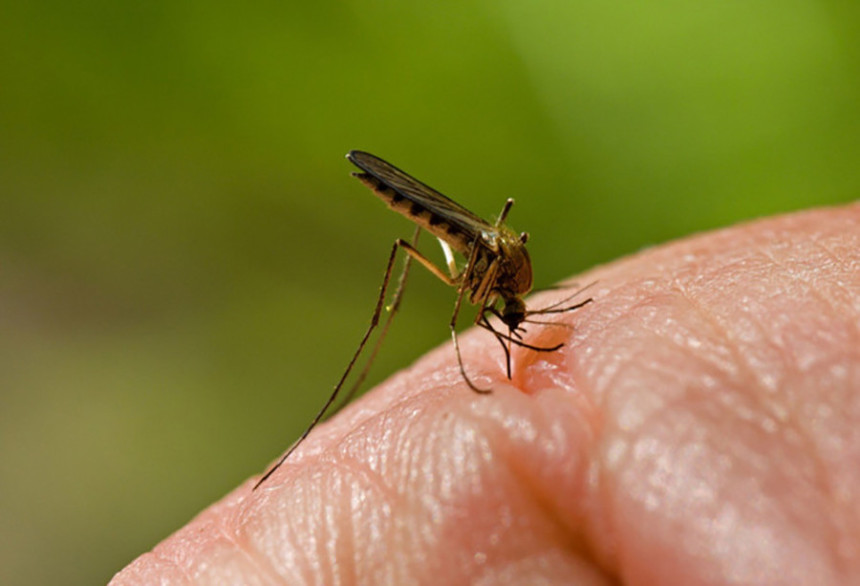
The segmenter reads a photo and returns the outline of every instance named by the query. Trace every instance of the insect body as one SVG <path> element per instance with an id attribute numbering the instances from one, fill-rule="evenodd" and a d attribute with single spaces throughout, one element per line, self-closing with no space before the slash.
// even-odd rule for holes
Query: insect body
<path id="1" fill-rule="evenodd" d="M 526 310 L 522 297 L 531 290 L 533 278 L 530 258 L 525 247 L 528 236 L 525 232 L 519 235 L 503 224 L 513 203 L 513 199 L 508 199 L 495 225 L 490 224 L 440 193 L 421 183 L 395 167 L 377 157 L 361 151 L 352 151 L 346 156 L 364 172 L 353 174 L 369 187 L 395 211 L 399 212 L 438 238 L 446 257 L 450 274 L 446 274 L 410 246 L 404 247 L 408 254 L 420 262 L 443 281 L 459 287 L 461 293 L 469 292 L 469 301 L 485 310 L 500 298 L 504 304 L 500 317 L 511 330 L 517 330 L 525 318 Z M 462 272 L 458 272 L 451 252 L 452 248 L 470 260 Z"/>
<path id="2" fill-rule="evenodd" d="M 541 352 L 557 351 L 563 344 L 547 347 L 534 346 L 523 341 L 523 323 L 558 325 L 534 320 L 530 316 L 568 312 L 592 302 L 590 298 L 570 306 L 564 305 L 578 293 L 546 308 L 529 311 L 522 297 L 532 289 L 533 276 L 530 258 L 525 247 L 528 233 L 518 234 L 503 224 L 513 204 L 512 198 L 506 201 L 499 217 L 492 225 L 440 193 L 376 156 L 362 151 L 351 151 L 346 157 L 362 171 L 353 174 L 367 186 L 393 210 L 410 219 L 417 227 L 411 243 L 401 239 L 396 240 L 392 248 L 371 322 L 355 353 L 326 403 L 300 437 L 254 487 L 260 486 L 290 455 L 331 408 L 379 321 L 383 308 L 397 252 L 400 248 L 408 255 L 382 330 L 366 365 L 348 391 L 342 405 L 349 401 L 365 377 L 402 298 L 411 258 L 417 261 L 442 281 L 457 288 L 458 294 L 449 326 L 461 375 L 471 389 L 480 393 L 491 392 L 475 385 L 468 376 L 461 357 L 456 325 L 463 298 L 479 307 L 475 323 L 493 334 L 503 348 L 506 358 L 506 375 L 511 378 L 511 344 Z M 416 249 L 417 238 L 422 228 L 438 239 L 446 259 L 447 273 Z M 507 333 L 498 331 L 489 320 L 488 314 L 498 317 L 507 327 Z M 459 270 L 454 255 L 455 250 L 467 259 L 465 266 Z"/>

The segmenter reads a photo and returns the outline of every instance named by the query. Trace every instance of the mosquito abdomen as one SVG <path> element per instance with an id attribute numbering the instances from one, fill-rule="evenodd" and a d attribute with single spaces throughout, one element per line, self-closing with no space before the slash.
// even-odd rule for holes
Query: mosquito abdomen
<path id="1" fill-rule="evenodd" d="M 474 237 L 467 234 L 459 227 L 449 222 L 442 216 L 431 211 L 420 204 L 411 200 L 369 173 L 363 172 L 352 173 L 394 211 L 402 215 L 436 237 L 446 241 L 451 247 L 464 255 L 468 255 L 474 242 Z"/>

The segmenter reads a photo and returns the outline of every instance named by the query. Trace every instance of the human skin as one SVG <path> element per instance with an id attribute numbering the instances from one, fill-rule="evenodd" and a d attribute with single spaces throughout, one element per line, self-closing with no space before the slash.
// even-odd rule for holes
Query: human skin
<path id="1" fill-rule="evenodd" d="M 860 584 L 860 204 L 765 219 L 650 249 L 576 277 L 577 284 L 597 282 L 588 292 L 595 300 L 580 310 L 552 317 L 573 327 L 528 326 L 527 342 L 540 345 L 565 344 L 557 353 L 513 349 L 513 380 L 504 378 L 503 352 L 487 332 L 472 331 L 462 336 L 463 361 L 476 383 L 492 387 L 490 395 L 477 395 L 462 381 L 451 345 L 438 348 L 319 427 L 283 467 L 254 492 L 252 478 L 118 574 L 111 584 L 324 584 L 831 585 Z M 569 293 L 555 290 L 529 298 L 530 308 L 542 308 Z"/>

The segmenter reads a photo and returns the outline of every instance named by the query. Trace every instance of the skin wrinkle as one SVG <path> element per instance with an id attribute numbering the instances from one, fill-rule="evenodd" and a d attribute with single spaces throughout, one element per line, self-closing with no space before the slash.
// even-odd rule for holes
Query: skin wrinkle
<path id="1" fill-rule="evenodd" d="M 580 388 L 586 389 L 591 388 L 592 402 L 596 407 L 596 411 L 604 414 L 601 426 L 596 437 L 592 454 L 592 467 L 597 469 L 596 475 L 590 472 L 589 477 L 596 479 L 596 486 L 591 486 L 589 492 L 593 493 L 595 499 L 603 504 L 599 510 L 605 518 L 602 525 L 607 532 L 604 545 L 596 549 L 597 554 L 593 557 L 602 568 L 623 567 L 623 549 L 618 547 L 619 539 L 612 537 L 618 534 L 621 526 L 616 515 L 618 508 L 614 506 L 620 478 L 614 475 L 612 470 L 606 467 L 601 455 L 603 448 L 602 437 L 617 435 L 612 442 L 617 445 L 620 441 L 625 445 L 624 458 L 631 458 L 630 441 L 622 439 L 629 434 L 617 426 L 615 418 L 607 417 L 607 403 L 611 401 L 614 393 L 611 389 L 617 388 L 616 381 L 626 374 L 627 368 L 615 356 L 612 361 L 621 366 L 613 369 L 608 378 L 603 378 L 599 387 L 585 383 Z M 615 332 L 620 330 L 615 325 L 628 318 L 632 311 L 629 307 L 624 311 L 618 311 L 609 321 L 604 323 L 602 328 L 604 332 Z M 637 351 L 635 355 L 626 354 L 627 364 L 636 364 L 635 356 L 641 351 Z M 617 288 L 608 293 L 607 298 L 616 292 Z M 607 389 L 601 392 L 600 387 Z M 586 523 L 586 534 L 589 533 Z M 620 579 L 620 574 L 614 574 Z"/>
<path id="2" fill-rule="evenodd" d="M 228 530 L 224 523 L 217 523 L 217 532 L 221 536 L 229 543 L 233 544 L 235 549 L 239 552 L 243 559 L 247 560 L 256 571 L 256 575 L 265 579 L 264 583 L 273 584 L 278 584 L 277 575 L 270 563 L 263 562 L 263 556 L 252 555 L 252 552 L 244 545 L 239 532 Z"/>
<path id="3" fill-rule="evenodd" d="M 173 556 L 169 556 L 163 555 L 163 550 L 157 550 L 143 554 L 143 557 L 159 560 L 159 562 L 156 567 L 166 564 L 169 567 L 162 570 L 163 573 L 172 573 L 172 571 L 178 571 L 183 575 L 185 583 L 189 584 L 193 584 L 193 581 L 191 577 L 190 568 L 177 562 Z"/>
<path id="4" fill-rule="evenodd" d="M 567 541 L 567 545 L 562 547 L 577 559 L 581 559 L 584 552 L 582 539 L 573 528 L 562 522 L 557 508 L 538 486 L 540 482 L 539 478 L 526 470 L 525 460 L 515 457 L 516 448 L 511 445 L 511 441 L 517 442 L 518 437 L 511 438 L 504 433 L 505 424 L 491 417 L 492 425 L 487 433 L 499 439 L 492 444 L 497 446 L 494 451 L 498 454 L 496 460 L 502 467 L 495 474 L 510 475 L 521 494 L 518 499 L 529 503 L 531 509 L 535 509 L 543 520 L 536 529 L 543 533 L 547 530 L 539 528 L 549 526 L 551 531 L 560 537 L 562 542 Z M 500 570 L 497 565 L 484 568 L 484 576 L 487 572 L 496 573 Z M 485 427 L 487 422 L 477 416 L 473 420 L 475 425 Z M 537 417 L 545 419 L 542 411 L 538 411 Z M 531 552 L 524 557 L 531 557 L 535 554 Z M 532 438 L 526 437 L 525 441 L 530 443 Z"/>
<path id="5" fill-rule="evenodd" d="M 323 581 L 327 584 L 337 584 L 342 582 L 335 578 L 340 575 L 336 552 L 336 542 L 341 536 L 341 525 L 337 523 L 338 517 L 333 509 L 339 499 L 322 503 L 320 514 L 322 520 L 319 531 L 321 535 L 317 542 L 318 546 L 318 559 L 323 560 Z M 332 491 L 333 486 L 338 488 L 342 481 L 342 475 L 338 473 L 335 479 L 324 485 L 324 494 L 340 497 L 339 491 Z M 349 565 L 353 560 L 346 560 Z"/>
<path id="6" fill-rule="evenodd" d="M 601 505 L 598 520 L 599 528 L 591 529 L 597 523 L 593 520 L 585 525 L 585 535 L 590 535 L 594 541 L 591 547 L 597 554 L 595 558 L 600 567 L 604 567 L 622 582 L 624 548 L 620 545 L 622 540 L 619 535 L 619 529 L 622 525 L 618 521 L 618 507 L 615 506 L 620 476 L 614 476 L 601 458 L 600 446 L 596 445 L 593 454 L 593 458 L 589 467 L 589 478 L 594 478 L 594 483 L 589 485 L 589 492 L 593 494 L 592 500 Z M 629 442 L 624 442 L 625 449 L 621 457 L 629 457 Z M 601 541 L 598 536 L 601 529 L 604 534 Z M 604 430 L 608 429 L 611 424 L 606 422 Z"/>
<path id="7" fill-rule="evenodd" d="M 599 456 L 603 434 L 607 434 L 607 426 L 612 424 L 606 421 L 604 408 L 608 395 L 604 392 L 594 392 L 594 387 L 586 382 L 588 375 L 576 367 L 566 369 L 564 378 L 572 382 L 572 388 L 564 388 L 569 392 L 575 392 L 580 399 L 576 403 L 586 403 L 589 407 L 581 412 L 580 423 L 587 423 L 586 428 L 592 439 L 589 446 L 582 452 L 585 466 L 582 475 L 583 488 L 582 495 L 589 504 L 580 513 L 584 518 L 598 510 L 604 518 L 603 527 L 608 528 L 619 527 L 614 518 L 612 503 L 612 484 L 607 477 L 608 473 Z M 594 521 L 583 525 L 580 534 L 578 546 L 588 559 L 593 560 L 599 572 L 613 583 L 620 583 L 619 575 L 612 570 L 613 561 L 617 559 L 618 549 L 613 545 L 612 528 L 604 537 L 604 546 L 596 547 L 597 542 L 594 538 Z M 577 334 L 579 340 L 572 341 L 564 355 L 563 364 L 579 364 L 580 349 L 578 345 L 587 343 L 586 334 Z M 611 381 L 620 373 L 618 368 L 610 376 L 609 380 L 604 379 L 605 387 L 611 388 Z M 595 293 L 596 301 L 603 297 L 611 295 L 611 289 Z M 607 324 L 599 324 L 604 332 L 611 327 Z M 619 321 L 620 314 L 613 321 Z M 591 386 L 591 393 L 587 390 Z"/>
<path id="8" fill-rule="evenodd" d="M 291 551 L 299 554 L 292 557 L 298 564 L 284 558 L 279 558 L 285 570 L 290 573 L 283 576 L 289 580 L 292 574 L 303 576 L 315 576 L 314 569 L 320 565 L 317 561 L 330 559 L 333 563 L 337 558 L 330 556 L 329 546 L 332 539 L 339 536 L 339 526 L 336 515 L 333 523 L 331 516 L 331 504 L 302 509 L 302 514 L 315 520 L 310 522 L 310 526 L 317 533 L 310 532 L 310 539 L 303 539 L 295 531 L 304 529 L 304 525 L 292 523 L 292 514 L 286 520 L 284 524 L 292 537 L 284 542 L 293 545 Z M 307 494 L 321 494 L 325 497 L 333 495 L 331 482 L 325 482 L 322 478 L 330 478 L 337 468 L 336 460 L 325 446 L 321 451 L 315 452 L 312 458 L 324 467 L 307 466 L 300 469 L 300 475 L 288 486 L 283 486 L 282 490 L 288 494 L 298 486 L 302 489 L 300 496 L 305 498 Z M 326 565 L 323 583 L 333 583 L 332 573 Z M 293 499 L 285 499 L 282 503 L 272 506 L 281 507 Z M 338 485 L 342 485 L 342 480 L 337 479 Z M 318 501 L 310 500 L 312 505 Z M 337 477 L 343 476 L 338 472 Z"/>
<path id="9" fill-rule="evenodd" d="M 337 511 L 333 511 L 334 505 L 330 505 L 327 511 L 330 519 L 330 526 L 337 528 L 331 539 L 327 541 L 327 548 L 330 555 L 332 569 L 338 578 L 337 583 L 353 583 L 357 574 L 356 559 L 352 554 L 355 549 L 356 538 L 355 513 L 352 496 L 355 491 L 344 482 L 342 477 L 338 477 L 339 494 L 346 490 L 346 496 L 350 496 L 348 509 L 351 514 L 338 516 Z M 338 517 L 346 519 L 338 524 Z"/>
<path id="10" fill-rule="evenodd" d="M 756 405 L 779 426 L 780 422 L 785 423 L 777 411 L 773 409 L 771 403 L 760 398 L 768 396 L 767 388 L 760 384 L 752 366 L 743 358 L 743 352 L 733 341 L 734 337 L 731 333 L 711 311 L 705 309 L 700 303 L 687 293 L 681 284 L 676 282 L 677 288 L 684 300 L 688 302 L 693 310 L 708 323 L 712 325 L 714 334 L 718 336 L 722 332 L 720 346 L 726 349 L 734 359 L 733 364 L 741 368 L 740 377 L 736 376 L 730 378 L 739 378 L 753 381 L 759 385 L 759 392 L 749 392 L 748 388 L 743 391 L 744 398 L 750 400 Z M 722 388 L 731 388 L 735 393 L 739 392 L 736 382 Z"/>
<path id="11" fill-rule="evenodd" d="M 711 313 L 719 325 L 719 329 L 725 332 L 726 346 L 732 353 L 735 358 L 734 365 L 742 370 L 748 380 L 756 382 L 761 395 L 766 397 L 773 390 L 769 385 L 763 382 L 757 372 L 762 369 L 757 369 L 745 354 L 744 347 L 750 345 L 750 334 L 739 330 L 737 326 L 733 328 L 727 327 L 726 323 L 743 325 L 748 323 L 755 331 L 755 345 L 779 351 L 780 347 L 767 333 L 768 328 L 763 326 L 758 320 L 753 320 L 754 314 L 760 312 L 762 305 L 757 296 L 758 290 L 754 289 L 744 298 L 747 304 L 754 302 L 756 306 L 754 311 L 746 307 L 742 308 L 741 319 L 728 319 L 721 314 L 717 317 L 712 310 Z M 734 269 L 730 266 L 721 270 L 721 273 L 730 272 Z M 756 274 L 764 272 L 757 265 Z"/>
<path id="12" fill-rule="evenodd" d="M 837 502 L 832 477 L 828 472 L 824 457 L 810 430 L 803 423 L 803 418 L 798 412 L 800 407 L 790 400 L 785 406 L 787 417 L 783 419 L 777 419 L 782 430 L 792 429 L 805 447 L 798 452 L 803 453 L 814 468 L 814 475 L 818 480 L 819 489 L 824 493 L 823 505 L 829 509 L 833 509 Z M 833 309 L 832 301 L 821 294 L 821 289 L 814 286 L 813 282 L 787 263 L 777 259 L 773 253 L 763 247 L 759 251 L 780 270 L 778 274 L 787 276 L 794 284 L 803 284 L 803 291 Z M 836 525 L 828 522 L 825 528 L 829 544 L 828 551 L 837 552 L 839 539 Z M 799 363 L 796 356 L 792 356 L 793 360 L 786 361 L 785 367 L 793 371 L 793 366 Z M 822 520 L 838 519 L 840 515 L 822 515 Z M 834 560 L 838 570 L 843 564 L 837 555 Z M 786 345 L 783 341 L 779 348 L 784 354 L 788 354 Z M 760 402 L 761 407 L 766 408 L 767 402 Z"/>
<path id="13" fill-rule="evenodd" d="M 339 468 L 344 468 L 373 486 L 378 494 L 381 494 L 385 505 L 387 521 L 383 530 L 382 539 L 389 540 L 396 525 L 391 520 L 398 518 L 397 511 L 406 511 L 405 501 L 398 491 L 392 489 L 388 484 L 384 483 L 379 473 L 365 463 L 362 463 L 350 454 L 341 451 L 337 464 Z M 361 533 L 356 526 L 356 517 L 361 522 L 365 521 L 364 516 L 351 515 L 349 521 L 349 540 L 353 550 L 355 550 L 354 544 L 359 543 L 359 537 Z M 346 559 L 359 559 L 354 556 Z M 350 507 L 353 512 L 355 507 Z"/>
<path id="14" fill-rule="evenodd" d="M 685 437 L 686 450 L 678 451 L 664 444 L 662 433 L 646 433 L 647 429 L 654 429 L 660 431 L 666 428 L 667 416 L 670 423 L 673 419 L 672 414 L 652 417 L 644 428 L 633 434 L 632 448 L 628 452 L 628 464 L 617 479 L 621 488 L 630 488 L 630 478 L 635 478 L 644 473 L 646 478 L 635 482 L 638 489 L 627 494 L 622 491 L 616 497 L 629 502 L 625 508 L 616 506 L 615 510 L 630 510 L 630 504 L 640 508 L 652 502 L 648 515 L 653 517 L 653 513 L 661 509 L 670 516 L 663 516 L 658 522 L 657 531 L 658 539 L 664 539 L 668 524 L 677 523 L 683 520 L 683 514 L 677 519 L 670 514 L 676 510 L 679 495 L 676 490 L 679 480 L 690 472 L 691 468 L 697 461 L 684 456 L 693 453 L 689 450 L 696 445 L 702 446 L 705 436 L 704 431 L 686 426 L 689 430 L 697 433 L 697 439 L 691 441 L 690 437 Z M 684 529 L 682 534 L 684 538 L 682 548 L 690 555 L 695 555 L 703 538 L 701 531 Z M 622 548 L 619 560 L 620 567 L 631 567 L 631 557 L 625 554 L 626 549 Z M 702 503 L 685 491 L 683 502 Z M 668 460 L 674 464 L 670 469 L 664 469 Z M 705 481 L 698 475 L 693 475 L 700 482 Z M 713 487 L 720 491 L 724 488 Z M 715 502 L 712 497 L 708 502 Z"/>
<path id="15" fill-rule="evenodd" d="M 198 571 L 191 565 L 192 560 L 188 559 L 184 548 L 168 549 L 160 546 L 146 555 L 166 562 L 170 567 L 182 574 L 185 584 L 197 584 Z M 208 533 L 215 524 L 215 534 L 220 535 L 220 523 L 213 510 L 209 510 L 200 515 L 203 525 L 195 530 L 188 528 L 180 530 L 178 537 L 181 541 L 187 544 L 192 542 L 196 544 L 204 532 Z M 219 509 L 224 510 L 223 505 L 216 505 Z M 165 555 L 167 551 L 171 555 Z"/>
<path id="16" fill-rule="evenodd" d="M 605 381 L 607 384 L 607 386 L 612 386 L 612 382 L 617 380 L 617 376 L 618 377 L 626 374 L 623 369 L 615 373 L 616 375 L 611 378 L 610 381 Z M 742 354 L 738 351 L 738 347 L 733 344 L 729 344 L 728 348 L 729 347 L 733 349 L 736 357 L 738 357 Z M 750 374 L 750 369 L 747 364 L 746 372 Z M 742 361 L 738 361 L 739 364 L 746 364 Z M 683 396 L 682 398 L 678 400 L 683 400 Z M 723 330 L 725 328 L 720 328 Z M 755 393 L 752 394 L 755 395 Z"/>
<path id="17" fill-rule="evenodd" d="M 843 273 L 850 274 L 854 268 L 849 263 L 848 259 L 844 257 L 842 258 L 829 247 L 825 243 L 825 241 L 831 241 L 829 235 L 821 235 L 817 234 L 808 239 L 808 244 L 822 250 L 828 257 L 833 265 L 837 270 L 830 272 L 839 273 Z M 832 280 L 832 284 L 841 288 L 852 297 L 846 288 L 837 280 Z M 826 279 L 829 277 L 825 272 L 821 277 Z"/>
<path id="18" fill-rule="evenodd" d="M 844 562 L 839 555 L 839 520 L 844 517 L 839 510 L 839 501 L 835 487 L 834 473 L 829 472 L 826 458 L 814 436 L 814 432 L 800 422 L 804 420 L 793 409 L 792 413 L 796 415 L 795 420 L 795 430 L 805 446 L 805 453 L 810 462 L 814 467 L 814 475 L 818 483 L 818 489 L 824 493 L 823 506 L 832 513 L 821 516 L 822 522 L 826 522 L 827 537 L 829 544 L 828 551 L 833 552 L 833 560 L 838 572 L 845 571 Z"/>
<path id="19" fill-rule="evenodd" d="M 601 331 L 608 333 L 612 342 L 619 342 L 618 346 L 624 350 L 625 364 L 638 364 L 639 362 L 636 358 L 643 352 L 647 352 L 650 348 L 637 348 L 634 352 L 630 352 L 631 347 L 627 342 L 636 337 L 632 329 L 619 327 L 619 324 L 630 321 L 630 316 L 634 314 L 637 308 L 652 312 L 654 308 L 649 303 L 637 301 L 629 305 L 622 305 L 623 309 L 618 311 L 602 324 Z M 610 389 L 615 388 L 618 378 L 623 374 L 624 368 L 616 366 L 623 364 L 617 351 L 608 362 L 606 357 L 601 357 L 600 370 L 607 371 L 607 362 L 613 366 L 610 372 L 600 380 L 590 384 L 586 381 L 581 388 L 591 388 L 594 397 L 593 404 L 603 413 L 606 409 L 606 403 L 611 397 L 613 393 Z M 612 298 L 622 291 L 636 287 L 635 283 L 632 287 L 622 287 L 614 289 L 607 297 Z M 603 339 L 597 340 L 595 345 L 601 345 L 606 341 L 604 335 Z M 598 333 L 594 333 L 595 338 Z M 587 378 L 588 373 L 584 373 Z"/>
<path id="20" fill-rule="evenodd" d="M 777 260 L 773 254 L 763 249 L 762 252 L 768 259 L 772 261 L 777 268 L 783 269 L 782 274 L 786 274 L 793 284 L 800 284 L 804 285 L 803 292 L 823 303 L 821 304 L 814 304 L 818 312 L 822 304 L 830 309 L 834 309 L 831 301 L 820 294 L 821 288 L 815 286 L 813 281 L 807 278 L 801 272 L 794 270 L 785 262 Z M 787 369 L 792 369 L 796 365 L 802 366 L 796 356 L 792 355 L 793 360 L 787 360 L 785 365 Z M 779 349 L 787 354 L 789 349 L 783 343 Z"/>
<path id="21" fill-rule="evenodd" d="M 404 501 L 411 515 L 396 519 L 393 537 L 401 543 L 406 543 L 407 550 L 414 556 L 409 558 L 411 563 L 404 566 L 403 576 L 411 576 L 415 574 L 417 566 L 429 564 L 428 552 L 435 552 L 440 539 L 440 527 L 445 517 L 444 512 L 446 500 L 442 494 L 447 483 L 449 472 L 439 460 L 434 447 L 438 438 L 421 434 L 416 437 L 411 435 L 398 449 L 398 455 L 405 455 L 404 462 L 414 463 L 406 469 L 401 482 L 404 491 Z"/>
<path id="22" fill-rule="evenodd" d="M 356 534 L 355 516 L 357 512 L 354 507 L 353 497 L 355 490 L 343 480 L 353 480 L 349 474 L 339 475 L 335 483 L 338 489 L 337 494 L 342 500 L 350 502 L 347 508 L 350 514 L 337 516 L 337 511 L 333 510 L 334 505 L 329 505 L 326 510 L 329 526 L 337 528 L 330 539 L 326 540 L 326 548 L 330 558 L 332 570 L 337 579 L 330 583 L 354 583 L 356 575 L 356 560 L 353 554 L 355 550 Z M 337 469 L 342 470 L 340 461 Z"/>
<path id="23" fill-rule="evenodd" d="M 564 523 L 552 498 L 539 487 L 539 480 L 522 465 L 516 465 L 523 460 L 506 457 L 501 459 L 511 475 L 525 492 L 531 495 L 534 506 L 551 526 L 562 536 L 567 536 L 565 549 L 574 557 L 589 560 L 594 564 L 597 572 L 608 581 L 614 582 L 618 578 L 610 569 L 600 564 L 599 559 L 589 545 L 588 541 L 582 533 L 582 530 Z"/>
<path id="24" fill-rule="evenodd" d="M 268 557 L 261 555 L 259 549 L 251 547 L 251 543 L 244 530 L 249 508 L 240 502 L 235 507 L 231 507 L 231 514 L 225 516 L 224 522 L 218 523 L 218 531 L 227 540 L 234 543 L 236 547 L 251 563 L 258 570 L 258 574 L 266 577 L 266 583 L 277 584 L 280 577 L 272 562 Z M 228 529 L 228 525 L 233 525 L 233 530 Z"/>
<path id="25" fill-rule="evenodd" d="M 575 326 L 563 351 L 534 359 L 524 351 L 515 353 L 516 384 L 524 393 L 499 391 L 481 403 L 461 383 L 449 344 L 327 424 L 274 480 L 287 485 L 278 492 L 240 495 L 259 502 L 236 507 L 233 518 L 256 536 L 260 555 L 300 562 L 302 571 L 290 580 L 381 578 L 375 583 L 441 583 L 483 575 L 530 557 L 529 547 L 544 543 L 595 567 L 603 579 L 622 584 L 682 583 L 687 584 L 849 584 L 860 569 L 857 526 L 860 432 L 855 430 L 860 404 L 848 387 L 858 379 L 858 349 L 843 348 L 859 337 L 856 275 L 847 274 L 857 253 L 856 223 L 840 222 L 808 239 L 811 229 L 841 214 L 860 218 L 860 206 L 856 205 L 765 220 L 650 250 L 594 271 L 602 287 L 594 303 L 569 316 Z M 383 561 L 373 550 L 355 561 L 354 574 L 325 573 L 324 567 L 361 552 L 358 536 L 364 523 L 379 523 L 365 507 L 394 497 L 373 492 L 386 479 L 396 494 L 412 499 L 389 513 L 395 524 L 384 530 L 398 556 Z M 463 347 L 469 373 L 503 376 L 496 342 L 466 334 Z M 219 564 L 210 554 L 229 556 L 190 534 L 176 536 L 186 555 L 167 557 L 164 544 L 154 551 L 172 566 L 182 559 L 182 574 L 197 564 Z M 343 530 L 352 545 L 314 560 L 305 545 L 340 536 Z M 451 450 L 476 458 L 483 441 L 493 457 L 461 478 L 455 475 L 462 467 Z M 332 506 L 329 520 L 296 518 L 320 510 L 313 503 L 323 499 Z M 514 525 L 492 517 L 499 501 L 509 504 Z M 817 251 L 823 242 L 847 261 L 835 264 Z M 341 475 L 342 490 L 326 491 L 331 475 Z M 438 520 L 424 503 L 423 494 L 440 505 Z M 631 426 L 618 425 L 625 408 L 631 410 Z M 221 518 L 230 509 L 215 507 L 209 520 Z M 464 548 L 486 553 L 484 566 Z M 207 532 L 206 513 L 192 523 Z M 533 327 L 529 339 L 540 338 L 545 328 Z M 532 437 L 518 421 L 536 429 Z M 784 260 L 802 254 L 797 264 Z M 769 239 L 774 245 L 756 252 Z"/>
<path id="26" fill-rule="evenodd" d="M 817 479 L 818 489 L 824 493 L 825 498 L 820 500 L 826 509 L 833 509 L 836 502 L 832 479 L 828 472 L 823 456 L 818 448 L 818 444 L 814 439 L 810 431 L 802 424 L 803 419 L 799 414 L 796 406 L 788 404 L 787 409 L 788 416 L 786 420 L 778 423 L 780 429 L 794 431 L 798 440 L 802 442 L 803 448 L 797 452 L 804 454 L 805 458 L 814 469 L 813 476 Z M 825 529 L 830 543 L 826 550 L 833 552 L 837 551 L 836 547 L 838 544 L 837 529 L 830 519 L 837 519 L 837 516 L 821 515 L 821 520 L 826 523 Z M 783 514 L 791 514 L 793 511 L 787 510 Z"/>
<path id="27" fill-rule="evenodd" d="M 402 577 L 413 577 L 416 571 L 416 565 L 427 564 L 427 552 L 435 551 L 440 538 L 439 528 L 444 519 L 444 499 L 441 495 L 448 480 L 447 471 L 443 469 L 437 474 L 443 463 L 439 461 L 435 445 L 438 439 L 435 435 L 420 434 L 400 434 L 395 458 L 402 461 L 399 484 L 404 487 L 404 502 L 407 509 L 407 515 L 395 518 L 393 537 L 406 545 L 407 549 L 414 557 L 410 558 L 411 564 L 403 565 Z M 449 414 L 441 423 L 445 426 L 452 425 Z M 419 416 L 416 425 L 423 427 L 425 423 L 424 417 Z M 419 487 L 419 492 L 415 492 L 415 487 Z M 432 490 L 438 486 L 440 490 Z"/>
<path id="28" fill-rule="evenodd" d="M 292 574 L 300 574 L 310 575 L 309 571 L 302 569 L 306 566 L 309 566 L 304 548 L 300 547 L 295 547 L 292 551 L 292 555 L 288 558 L 281 557 L 277 558 L 272 556 L 271 562 L 273 571 L 276 575 L 286 579 L 290 579 Z M 281 543 L 292 544 L 299 544 L 296 534 L 296 527 L 291 521 L 277 525 L 283 534 L 284 539 L 280 540 Z M 256 516 L 262 507 L 251 503 L 246 510 L 254 512 L 247 515 L 250 517 Z M 243 522 L 238 525 L 236 529 L 244 534 L 248 527 L 249 522 Z M 267 550 L 258 546 L 254 549 L 266 558 Z M 278 514 L 280 510 L 279 505 L 275 504 L 270 507 Z M 284 565 L 288 565 L 292 570 L 292 572 L 285 572 Z M 279 568 L 275 566 L 276 559 L 281 567 Z M 276 514 L 272 516 L 276 518 L 280 515 Z M 294 560 L 300 560 L 297 565 Z M 252 541 L 250 534 L 247 538 Z"/>
<path id="29" fill-rule="evenodd" d="M 808 434 L 805 433 L 805 428 L 800 422 L 795 409 L 788 408 L 790 419 L 783 424 L 784 428 L 792 428 L 797 433 L 799 438 L 803 439 L 809 447 L 814 445 Z M 812 463 L 817 465 L 818 472 L 817 477 L 824 478 L 823 471 L 823 463 L 822 463 L 817 450 L 808 450 L 808 455 L 812 461 Z M 808 281 L 803 280 L 795 271 L 784 270 L 782 274 L 786 274 L 793 279 L 808 284 Z M 784 264 L 781 265 L 784 269 L 788 269 Z M 772 258 L 772 255 L 768 255 Z"/>

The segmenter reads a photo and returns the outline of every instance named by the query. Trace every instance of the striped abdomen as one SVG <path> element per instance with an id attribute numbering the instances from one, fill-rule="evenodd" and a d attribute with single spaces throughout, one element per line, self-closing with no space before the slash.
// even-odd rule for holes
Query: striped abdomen
<path id="1" fill-rule="evenodd" d="M 481 239 L 477 230 L 471 232 L 449 221 L 442 215 L 417 202 L 410 199 L 381 181 L 369 173 L 354 173 L 352 174 L 368 187 L 393 210 L 402 215 L 436 237 L 445 241 L 455 250 L 468 257 L 476 238 Z"/>

